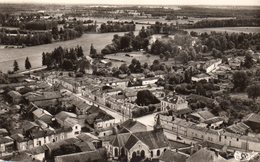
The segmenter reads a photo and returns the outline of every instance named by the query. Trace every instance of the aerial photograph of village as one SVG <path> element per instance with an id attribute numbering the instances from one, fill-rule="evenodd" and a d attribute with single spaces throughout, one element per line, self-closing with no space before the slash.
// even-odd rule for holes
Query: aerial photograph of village
<path id="1" fill-rule="evenodd" d="M 260 162 L 260 0 L 132 0 L 73 0 L 0 0 L 0 162 L 201 162 Z"/>

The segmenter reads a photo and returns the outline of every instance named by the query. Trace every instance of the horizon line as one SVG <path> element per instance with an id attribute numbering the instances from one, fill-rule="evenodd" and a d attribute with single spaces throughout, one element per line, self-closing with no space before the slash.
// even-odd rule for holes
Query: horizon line
<path id="1" fill-rule="evenodd" d="M 0 2 L 0 4 L 17 4 L 21 5 L 30 4 L 42 4 L 54 5 L 52 4 L 59 5 L 90 5 L 107 6 L 105 5 L 111 6 L 115 5 L 120 6 L 214 6 L 231 7 L 250 7 L 260 7 L 260 5 L 246 5 L 236 4 L 238 5 L 231 4 L 227 4 L 223 5 L 217 4 L 213 5 L 215 4 L 162 4 L 164 5 L 160 4 L 122 4 L 120 3 L 116 4 L 111 4 L 89 3 L 67 3 L 49 2 L 16 2 Z"/>

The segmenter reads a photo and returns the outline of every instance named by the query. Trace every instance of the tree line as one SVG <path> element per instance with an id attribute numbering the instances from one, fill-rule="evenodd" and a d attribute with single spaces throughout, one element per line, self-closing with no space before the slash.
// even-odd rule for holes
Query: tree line
<path id="1" fill-rule="evenodd" d="M 57 27 L 58 23 L 57 21 L 48 21 L 42 20 L 39 20 L 35 21 L 25 22 L 20 25 L 20 29 L 33 30 L 50 30 L 54 27 Z"/>
<path id="2" fill-rule="evenodd" d="M 152 24 L 149 28 L 153 31 L 154 34 L 178 34 L 176 33 L 183 34 L 187 34 L 187 32 L 178 28 L 178 24 L 174 25 L 172 22 L 171 24 L 163 23 L 157 21 L 157 22 L 154 23 L 156 24 Z"/>
<path id="3" fill-rule="evenodd" d="M 113 32 L 122 32 L 135 31 L 135 25 L 133 21 L 131 22 L 115 22 L 109 21 L 106 23 L 102 23 L 100 28 L 100 32 L 102 33 Z"/>
<path id="4" fill-rule="evenodd" d="M 13 30 L 3 29 L 1 30 L 0 35 L 0 44 L 7 45 L 19 45 L 32 46 L 51 43 L 54 41 L 52 40 L 60 41 L 64 41 L 74 39 L 82 36 L 82 34 L 81 32 L 74 29 L 62 29 L 62 27 L 59 31 L 57 27 L 53 27 L 51 31 L 41 32 L 26 32 L 23 30 L 19 30 L 15 32 Z"/>
<path id="5" fill-rule="evenodd" d="M 250 18 L 252 19 L 235 19 L 217 20 L 202 20 L 190 25 L 184 24 L 180 25 L 181 28 L 206 28 L 223 27 L 241 27 L 245 26 L 246 27 L 251 27 L 260 26 L 260 19 L 255 19 Z"/>

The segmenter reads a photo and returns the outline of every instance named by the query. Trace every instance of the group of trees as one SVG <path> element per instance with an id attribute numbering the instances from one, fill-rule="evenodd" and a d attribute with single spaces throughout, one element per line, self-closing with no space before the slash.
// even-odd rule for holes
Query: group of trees
<path id="1" fill-rule="evenodd" d="M 166 38 L 158 39 L 153 43 L 152 42 L 150 53 L 155 55 L 159 55 L 161 59 L 162 58 L 166 58 L 164 59 L 167 60 L 172 57 L 179 61 L 183 63 L 187 63 L 190 60 L 196 60 L 199 55 L 197 55 L 197 51 L 199 52 L 201 51 L 197 49 L 199 48 L 193 47 L 191 46 L 192 40 L 190 36 L 188 35 L 182 35 L 176 34 L 174 39 L 170 38 Z"/>
<path id="2" fill-rule="evenodd" d="M 28 70 L 32 68 L 30 67 L 32 67 L 28 57 L 26 57 L 25 62 L 25 69 Z M 13 68 L 13 72 L 18 72 L 16 71 L 20 70 L 18 62 L 15 60 L 14 59 Z"/>
<path id="3" fill-rule="evenodd" d="M 83 73 L 85 73 L 85 69 L 87 69 L 91 68 L 90 62 L 84 57 L 83 51 L 81 46 L 76 46 L 78 47 L 67 49 L 65 49 L 61 47 L 55 48 L 54 51 L 45 53 L 42 54 L 42 65 L 46 65 L 49 69 L 56 68 L 60 68 L 66 70 L 78 70 Z"/>
<path id="4" fill-rule="evenodd" d="M 108 45 L 100 52 L 103 54 L 109 54 L 116 53 L 121 51 L 125 51 L 130 52 L 134 50 L 137 51 L 143 49 L 148 51 L 149 39 L 150 34 L 143 28 L 142 29 L 136 37 L 133 32 L 126 33 L 124 36 L 114 35 L 112 42 L 113 43 Z"/>
<path id="5" fill-rule="evenodd" d="M 211 32 L 210 34 L 206 33 L 202 33 L 199 37 L 202 42 L 202 44 L 207 46 L 208 50 L 209 51 L 210 51 L 215 48 L 216 49 L 222 51 L 223 51 L 235 48 L 238 49 L 247 49 L 250 47 L 257 45 L 257 44 L 260 40 L 260 34 L 258 33 L 248 33 L 250 34 L 244 33 L 230 33 L 232 34 L 226 33 L 221 33 Z"/>
<path id="6" fill-rule="evenodd" d="M 19 33 L 13 36 L 11 35 L 13 34 L 4 33 L 0 33 L 0 44 L 7 45 L 21 45 L 32 46 L 36 45 L 47 44 L 52 42 L 52 34 L 49 32 L 45 32 L 41 33 L 37 33 L 19 34 Z"/>
<path id="7" fill-rule="evenodd" d="M 252 74 L 251 72 L 247 71 L 235 71 L 237 72 L 233 73 L 233 77 L 232 82 L 234 86 L 233 85 L 233 90 L 239 92 L 247 92 L 249 98 L 256 99 L 259 97 L 260 97 L 260 83 L 257 81 L 253 81 L 252 77 L 253 78 L 257 77 L 259 72 L 257 70 L 256 72 Z"/>
<path id="8" fill-rule="evenodd" d="M 135 25 L 133 21 L 131 22 L 115 22 L 109 21 L 106 23 L 102 23 L 100 28 L 100 32 L 102 33 L 113 32 L 122 32 L 135 31 Z"/>
<path id="9" fill-rule="evenodd" d="M 96 20 L 93 24 L 93 20 L 91 24 L 90 21 L 83 21 L 77 20 L 79 21 L 65 22 L 64 23 L 63 27 L 66 29 L 74 29 L 80 33 L 82 34 L 85 33 L 92 32 L 96 32 L 97 27 L 97 23 Z M 88 22 L 90 23 L 87 23 Z M 85 24 L 86 23 L 88 24 Z"/>
<path id="10" fill-rule="evenodd" d="M 146 90 L 140 90 L 142 91 L 138 91 L 137 95 L 136 104 L 140 106 L 147 106 L 151 104 L 156 104 L 160 103 L 160 100 L 155 97 L 157 96 L 155 96 L 150 92 L 152 91 Z"/>

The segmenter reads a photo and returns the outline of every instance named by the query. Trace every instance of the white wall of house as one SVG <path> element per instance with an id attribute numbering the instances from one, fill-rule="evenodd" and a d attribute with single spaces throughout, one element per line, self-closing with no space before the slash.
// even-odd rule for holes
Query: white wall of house
<path id="1" fill-rule="evenodd" d="M 112 119 L 110 120 L 97 122 L 95 125 L 95 128 L 107 128 L 113 126 L 117 123 L 115 119 Z"/>
<path id="2" fill-rule="evenodd" d="M 142 86 L 143 85 L 155 84 L 158 80 L 158 78 L 154 79 L 148 80 L 143 80 L 142 82 Z"/>
<path id="3" fill-rule="evenodd" d="M 167 111 L 168 108 L 175 110 L 179 110 L 183 109 L 188 108 L 188 102 L 185 100 L 181 100 L 180 102 L 174 103 L 168 102 L 164 100 L 161 100 L 161 107 L 162 111 Z"/>
<path id="4" fill-rule="evenodd" d="M 127 156 L 128 154 L 128 159 L 130 162 L 130 158 L 131 159 L 134 152 L 135 152 L 137 156 L 141 156 L 142 149 L 145 153 L 145 157 L 149 158 L 151 157 L 151 153 L 150 152 L 149 147 L 140 141 L 139 141 L 129 150 L 128 151 Z"/>

